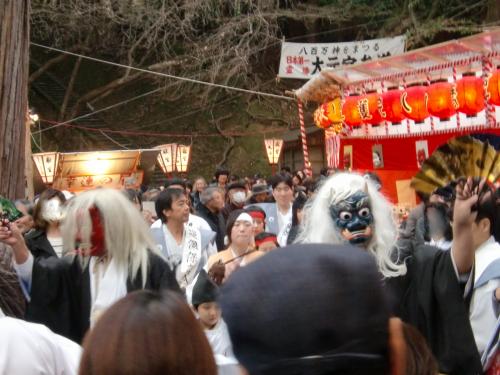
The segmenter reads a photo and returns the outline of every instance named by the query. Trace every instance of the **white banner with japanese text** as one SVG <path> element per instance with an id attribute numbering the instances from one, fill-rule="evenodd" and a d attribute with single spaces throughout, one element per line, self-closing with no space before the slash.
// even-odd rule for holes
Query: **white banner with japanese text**
<path id="1" fill-rule="evenodd" d="M 333 69 L 340 68 L 403 53 L 405 49 L 405 36 L 398 36 L 398 37 L 349 42 L 333 43 L 299 43 L 283 42 L 282 45 L 279 72 L 279 77 L 288 78 L 310 79 L 324 69 Z"/>

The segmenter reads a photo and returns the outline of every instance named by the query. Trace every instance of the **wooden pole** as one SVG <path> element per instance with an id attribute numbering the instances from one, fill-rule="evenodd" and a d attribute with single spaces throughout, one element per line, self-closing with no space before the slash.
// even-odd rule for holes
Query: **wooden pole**
<path id="1" fill-rule="evenodd" d="M 0 194 L 10 199 L 23 198 L 26 193 L 25 165 L 26 131 L 26 118 L 28 107 L 29 46 L 29 22 L 30 0 L 2 0 L 0 4 Z"/>

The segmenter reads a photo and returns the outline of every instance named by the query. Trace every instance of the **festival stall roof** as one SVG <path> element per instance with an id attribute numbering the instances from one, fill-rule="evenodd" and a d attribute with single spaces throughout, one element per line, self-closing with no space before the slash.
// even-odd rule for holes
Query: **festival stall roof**
<path id="1" fill-rule="evenodd" d="M 123 150 L 101 151 L 58 153 L 56 172 L 54 179 L 54 187 L 62 188 L 66 188 L 66 180 L 83 179 L 88 176 L 107 176 L 110 181 L 116 176 L 119 180 L 127 176 L 131 176 L 139 170 L 143 176 L 141 176 L 142 181 L 148 181 L 154 172 L 156 160 L 160 150 L 158 149 L 138 149 L 136 150 Z M 40 191 L 44 189 L 44 185 L 39 173 L 36 172 L 37 168 L 35 164 L 34 176 L 35 190 Z M 34 159 L 39 154 L 34 154 Z"/>
<path id="2" fill-rule="evenodd" d="M 401 55 L 388 57 L 351 66 L 334 69 L 324 69 L 315 77 L 311 79 L 294 93 L 296 97 L 304 102 L 313 102 L 322 103 L 340 96 L 343 89 L 366 86 L 367 89 L 376 89 L 382 87 L 399 86 L 403 80 L 408 83 L 432 80 L 452 76 L 454 67 L 457 74 L 473 71 L 481 70 L 483 56 L 489 57 L 494 65 L 500 64 L 500 27 L 496 27 L 478 34 L 457 40 L 450 41 L 410 51 Z"/>

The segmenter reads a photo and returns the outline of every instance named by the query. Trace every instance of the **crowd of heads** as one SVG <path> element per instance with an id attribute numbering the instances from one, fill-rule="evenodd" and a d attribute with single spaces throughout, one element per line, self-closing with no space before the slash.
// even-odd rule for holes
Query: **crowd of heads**
<path id="1" fill-rule="evenodd" d="M 118 262 L 127 265 L 131 277 L 139 273 L 145 283 L 148 264 L 146 250 L 156 247 L 149 234 L 149 225 L 156 221 L 186 223 L 203 208 L 213 215 L 224 215 L 224 247 L 253 248 L 269 254 L 261 260 L 241 269 L 225 282 L 221 290 L 204 270 L 199 273 L 193 291 L 192 303 L 198 322 L 183 298 L 172 292 L 158 293 L 145 291 L 132 293 L 109 308 L 85 338 L 79 373 L 83 375 L 116 374 L 217 374 L 217 366 L 202 329 L 212 329 L 223 315 L 228 325 L 237 359 L 249 374 L 437 374 L 437 365 L 422 336 L 414 328 L 391 318 L 388 300 L 383 291 L 381 272 L 386 278 L 406 274 L 406 265 L 397 262 L 391 255 L 392 246 L 404 232 L 404 223 L 398 231 L 390 204 L 381 192 L 381 179 L 374 173 L 362 175 L 325 169 L 317 180 L 302 171 L 293 172 L 285 166 L 280 172 L 268 179 L 257 176 L 240 179 L 225 169 L 218 169 L 209 185 L 202 176 L 190 181 L 178 178 L 169 179 L 163 186 L 117 191 L 99 188 L 75 196 L 53 189 L 45 190 L 34 203 L 24 200 L 15 201 L 15 205 L 24 215 L 15 223 L 25 235 L 35 230 L 48 231 L 55 226 L 61 230 L 65 254 L 77 251 L 83 257 L 99 254 L 103 247 Z M 424 210 L 421 235 L 424 241 L 453 240 L 452 221 L 456 185 L 451 184 L 437 189 L 429 196 L 422 199 Z M 486 183 L 479 195 L 473 242 L 479 243 L 491 235 L 500 240 L 500 191 Z M 288 242 L 296 245 L 281 249 L 277 233 L 268 231 L 263 203 L 275 203 L 277 208 L 291 207 L 292 219 Z M 102 228 L 101 238 L 95 228 Z"/>

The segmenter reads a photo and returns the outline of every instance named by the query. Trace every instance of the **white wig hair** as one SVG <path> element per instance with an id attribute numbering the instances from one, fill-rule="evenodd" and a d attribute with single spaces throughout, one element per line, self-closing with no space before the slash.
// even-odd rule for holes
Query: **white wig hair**
<path id="1" fill-rule="evenodd" d="M 89 209 L 95 206 L 98 210 L 104 230 L 105 246 L 108 256 L 116 261 L 118 266 L 128 268 L 128 276 L 132 281 L 140 270 L 144 287 L 147 278 L 148 260 L 148 250 L 157 253 L 157 247 L 151 236 L 150 231 L 140 211 L 118 190 L 100 188 L 79 194 L 68 203 L 67 216 L 62 225 L 63 243 L 66 252 L 77 249 L 86 250 L 91 247 L 92 222 Z M 82 257 L 83 264 L 88 263 L 89 257 Z"/>
<path id="2" fill-rule="evenodd" d="M 323 182 L 315 197 L 308 202 L 304 209 L 304 219 L 295 243 L 318 243 L 345 244 L 346 240 L 341 236 L 341 231 L 336 225 L 330 213 L 330 207 L 343 201 L 359 191 L 364 191 L 370 198 L 370 207 L 373 217 L 373 225 L 374 231 L 373 236 L 366 249 L 375 256 L 380 271 L 384 277 L 394 277 L 406 274 L 406 264 L 396 264 L 390 256 L 396 251 L 397 233 L 397 227 L 393 216 L 391 203 L 380 193 L 371 181 L 356 173 L 336 173 Z"/>

